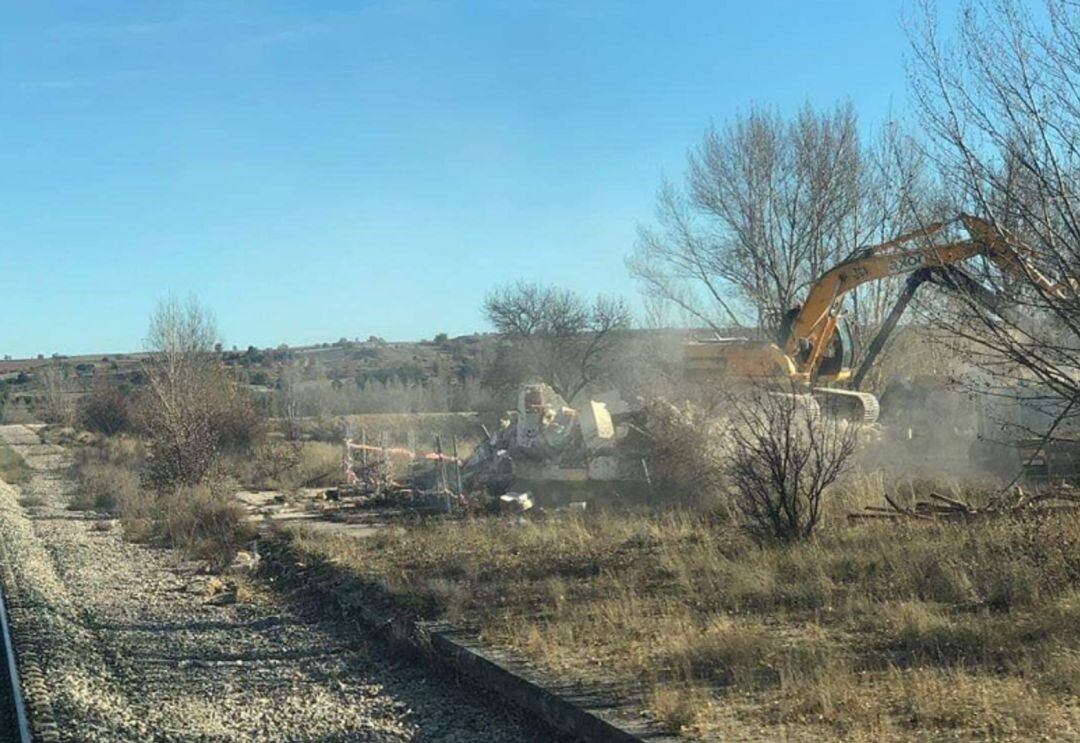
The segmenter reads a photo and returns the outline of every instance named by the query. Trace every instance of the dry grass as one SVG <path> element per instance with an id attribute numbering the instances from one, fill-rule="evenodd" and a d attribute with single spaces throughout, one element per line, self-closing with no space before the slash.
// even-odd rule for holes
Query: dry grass
<path id="1" fill-rule="evenodd" d="M 24 507 L 37 507 L 46 505 L 47 501 L 44 495 L 37 493 L 25 494 L 19 498 L 19 504 Z"/>
<path id="2" fill-rule="evenodd" d="M 1076 699 L 1080 677 L 1080 517 L 1002 521 L 974 525 L 926 524 L 827 526 L 816 539 L 792 546 L 758 547 L 726 523 L 686 512 L 655 515 L 576 515 L 522 525 L 499 519 L 387 529 L 369 540 L 296 532 L 296 547 L 351 570 L 359 583 L 379 586 L 412 616 L 441 617 L 474 628 L 489 642 L 510 646 L 567 679 L 620 679 L 644 682 L 652 714 L 671 728 L 706 737 L 759 726 L 818 735 L 873 739 L 947 735 L 963 737 L 1024 737 L 1045 729 L 1080 731 Z"/>
<path id="3" fill-rule="evenodd" d="M 125 536 L 133 541 L 149 541 L 180 549 L 191 558 L 204 561 L 214 570 L 222 569 L 232 561 L 238 551 L 254 537 L 254 528 L 247 520 L 246 510 L 234 497 L 236 484 L 225 480 L 212 480 L 196 486 L 183 486 L 167 492 L 139 490 L 131 500 L 121 501 L 119 510 Z"/>
<path id="4" fill-rule="evenodd" d="M 73 509 L 102 511 L 111 513 L 116 511 L 122 503 L 128 502 L 137 497 L 137 491 L 141 488 L 138 473 L 129 467 L 106 462 L 89 462 L 79 468 L 77 488 L 68 506 Z"/>
<path id="5" fill-rule="evenodd" d="M 139 470 L 145 458 L 143 447 L 137 439 L 127 436 L 101 437 L 96 445 L 75 448 L 72 475 L 76 482 L 76 488 L 68 507 L 75 510 L 90 510 L 113 513 L 117 512 L 123 504 L 135 501 L 140 497 L 141 484 Z"/>
<path id="6" fill-rule="evenodd" d="M 0 480 L 13 485 L 20 485 L 28 483 L 32 476 L 32 471 L 21 455 L 9 447 L 0 447 Z"/>
<path id="7" fill-rule="evenodd" d="M 342 469 L 343 451 L 341 445 L 321 442 L 304 442 L 297 465 L 291 474 L 292 482 L 297 487 L 320 487 L 338 484 L 342 477 Z"/>
<path id="8" fill-rule="evenodd" d="M 254 490 L 276 490 L 291 492 L 307 487 L 327 487 L 341 483 L 343 451 L 341 444 L 316 441 L 293 442 L 280 439 L 271 439 L 256 447 L 253 457 L 234 458 L 223 468 L 236 477 L 244 487 Z"/>
<path id="9" fill-rule="evenodd" d="M 255 448 L 254 456 L 234 456 L 227 459 L 219 469 L 230 474 L 245 488 L 251 490 L 281 490 L 285 492 L 293 492 L 306 487 L 329 487 L 340 483 L 342 474 L 341 466 L 342 452 L 341 444 L 314 441 L 302 442 L 285 441 L 280 438 L 271 438 Z"/>
<path id="10" fill-rule="evenodd" d="M 254 537 L 254 529 L 246 520 L 246 511 L 234 498 L 235 484 L 223 483 L 181 488 L 174 493 L 160 496 L 158 500 L 159 510 L 157 532 L 167 544 L 178 547 L 194 558 L 204 560 L 216 569 L 224 568 L 232 561 L 237 551 Z"/>
<path id="11" fill-rule="evenodd" d="M 179 486 L 164 490 L 151 489 L 141 480 L 140 471 L 145 472 L 146 448 L 137 438 L 119 436 L 105 438 L 96 446 L 86 446 L 76 450 L 73 473 L 77 486 L 69 505 L 73 509 L 103 511 L 117 514 L 127 539 L 138 542 L 151 542 L 180 549 L 191 558 L 205 561 L 213 568 L 221 568 L 230 563 L 238 550 L 252 538 L 252 528 L 248 522 L 246 510 L 235 499 L 236 483 L 215 472 L 198 486 Z"/>

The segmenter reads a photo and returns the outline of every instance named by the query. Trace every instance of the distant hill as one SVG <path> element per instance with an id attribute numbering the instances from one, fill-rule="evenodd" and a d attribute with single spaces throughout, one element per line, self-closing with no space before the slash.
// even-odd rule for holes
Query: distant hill
<path id="1" fill-rule="evenodd" d="M 283 373 L 288 369 L 293 383 L 304 392 L 310 408 L 354 412 L 390 412 L 400 406 L 429 411 L 498 408 L 506 403 L 481 392 L 480 379 L 493 360 L 502 339 L 498 334 L 482 333 L 452 337 L 441 334 L 432 339 L 409 342 L 389 342 L 373 336 L 364 341 L 339 340 L 335 342 L 298 346 L 281 345 L 273 348 L 219 349 L 220 362 L 231 370 L 236 379 L 254 393 L 268 393 L 280 387 Z M 67 395 L 82 396 L 97 380 L 110 379 L 137 386 L 142 382 L 140 364 L 146 353 L 92 354 L 0 360 L 0 402 L 6 401 L 7 418 L 31 417 L 40 407 L 44 391 L 43 381 L 51 368 L 62 377 Z M 663 342 L 676 344 L 689 335 L 710 336 L 710 331 L 662 330 L 630 330 L 631 344 Z M 365 390 L 372 399 L 388 389 L 395 399 L 380 402 L 357 399 Z M 403 389 L 413 392 L 427 387 L 427 395 L 403 394 Z"/>

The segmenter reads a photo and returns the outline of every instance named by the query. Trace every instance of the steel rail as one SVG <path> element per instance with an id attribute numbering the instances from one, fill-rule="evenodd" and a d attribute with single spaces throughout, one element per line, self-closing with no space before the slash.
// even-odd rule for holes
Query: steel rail
<path id="1" fill-rule="evenodd" d="M 11 695 L 18 727 L 18 740 L 22 743 L 32 743 L 32 739 L 27 714 L 25 701 L 22 692 L 16 662 L 15 652 L 2 585 L 0 587 L 0 634 L 2 634 L 5 658 L 8 669 Z"/>

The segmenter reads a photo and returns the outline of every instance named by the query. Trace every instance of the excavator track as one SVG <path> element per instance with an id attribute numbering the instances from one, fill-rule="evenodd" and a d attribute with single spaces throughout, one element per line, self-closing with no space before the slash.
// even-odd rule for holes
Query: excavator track
<path id="1" fill-rule="evenodd" d="M 873 394 L 848 390 L 820 387 L 812 389 L 812 393 L 826 415 L 859 423 L 873 423 L 877 421 L 880 413 L 880 407 L 878 399 Z"/>

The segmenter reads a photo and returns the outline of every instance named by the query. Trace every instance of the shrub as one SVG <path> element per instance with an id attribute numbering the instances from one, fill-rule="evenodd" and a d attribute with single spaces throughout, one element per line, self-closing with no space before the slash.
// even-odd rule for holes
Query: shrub
<path id="1" fill-rule="evenodd" d="M 221 379 L 207 391 L 209 406 L 210 430 L 216 450 L 228 453 L 250 453 L 264 437 L 264 427 L 251 395 L 243 391 L 229 380 Z"/>
<path id="2" fill-rule="evenodd" d="M 757 539 L 789 542 L 809 537 L 819 523 L 823 494 L 846 469 L 855 452 L 857 441 L 857 428 L 835 418 L 821 416 L 814 406 L 809 406 L 805 395 L 757 390 L 744 397 L 731 399 L 732 420 L 730 428 L 732 448 L 727 474 L 735 493 L 735 502 L 744 517 L 747 531 Z"/>
<path id="3" fill-rule="evenodd" d="M 183 412 L 172 414 L 165 403 L 148 395 L 140 399 L 135 415 L 146 434 L 148 455 L 147 462 L 147 474 L 151 483 L 160 490 L 167 490 L 178 485 L 198 483 L 209 471 L 214 461 L 215 451 L 208 417 L 200 410 L 193 410 L 193 405 L 184 404 Z"/>
<path id="4" fill-rule="evenodd" d="M 302 444 L 298 442 L 279 439 L 264 442 L 255 449 L 251 470 L 251 478 L 248 484 L 257 489 L 281 489 L 290 472 L 297 466 L 300 460 Z"/>
<path id="5" fill-rule="evenodd" d="M 119 509 L 126 536 L 133 541 L 148 541 L 179 549 L 193 559 L 205 560 L 212 569 L 222 569 L 230 563 L 239 549 L 254 537 L 254 527 L 248 522 L 246 510 L 234 497 L 235 484 L 223 478 L 210 478 L 204 483 L 194 486 L 181 486 L 167 492 L 138 490 L 119 500 Z"/>
<path id="6" fill-rule="evenodd" d="M 305 487 L 325 487 L 340 483 L 342 475 L 342 449 L 340 445 L 314 441 L 302 442 L 277 439 L 265 442 L 256 448 L 254 460 L 246 467 L 241 463 L 230 464 L 230 473 L 243 472 L 247 477 L 243 484 L 254 488 L 293 491 Z"/>
<path id="7" fill-rule="evenodd" d="M 54 362 L 40 371 L 38 375 L 42 393 L 42 405 L 41 416 L 47 422 L 69 427 L 73 421 L 75 412 L 70 393 L 66 367 Z"/>
<path id="8" fill-rule="evenodd" d="M 114 435 L 131 429 L 131 393 L 112 381 L 104 381 L 96 384 L 88 394 L 81 400 L 78 411 L 77 422 L 81 428 L 106 435 Z"/>
<path id="9" fill-rule="evenodd" d="M 697 728 L 705 711 L 714 704 L 712 695 L 701 689 L 659 686 L 650 691 L 645 703 L 655 719 L 665 730 L 677 734 L 687 733 L 696 737 Z"/>
<path id="10" fill-rule="evenodd" d="M 156 521 L 160 513 L 158 505 L 159 494 L 151 489 L 137 489 L 118 498 L 117 509 L 126 539 L 138 543 L 154 541 L 156 534 Z"/>
<path id="11" fill-rule="evenodd" d="M 26 463 L 22 456 L 9 447 L 0 447 L 0 480 L 13 485 L 20 485 L 28 483 L 32 476 L 32 471 Z"/>
<path id="12" fill-rule="evenodd" d="M 130 468 L 106 462 L 91 462 L 78 467 L 79 480 L 75 494 L 69 506 L 76 509 L 114 512 L 118 510 L 122 503 L 129 502 L 137 498 L 140 487 L 139 475 Z"/>
<path id="13" fill-rule="evenodd" d="M 221 372 L 214 370 L 188 392 L 189 398 L 181 406 L 183 413 L 173 413 L 171 405 L 160 397 L 148 396 L 142 399 L 137 409 L 137 417 L 147 434 L 148 472 L 151 482 L 164 492 L 180 485 L 196 485 L 209 474 L 220 454 L 249 455 L 264 437 L 264 427 L 251 399 Z"/>
<path id="14" fill-rule="evenodd" d="M 705 409 L 688 404 L 681 407 L 662 401 L 651 404 L 647 414 L 648 425 L 651 444 L 647 459 L 654 487 L 669 500 L 703 505 L 716 499 L 724 482 L 726 454 L 723 447 L 723 439 L 715 420 Z"/>
<path id="15" fill-rule="evenodd" d="M 235 485 L 227 480 L 217 480 L 195 486 L 181 486 L 171 493 L 160 495 L 158 499 L 159 510 L 155 531 L 164 543 L 179 548 L 193 558 L 206 560 L 212 568 L 221 569 L 228 565 L 242 546 L 254 537 L 254 528 L 247 520 L 246 510 L 234 497 Z"/>

